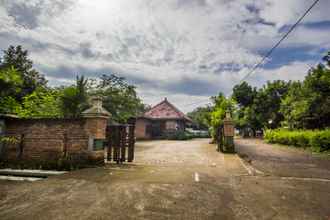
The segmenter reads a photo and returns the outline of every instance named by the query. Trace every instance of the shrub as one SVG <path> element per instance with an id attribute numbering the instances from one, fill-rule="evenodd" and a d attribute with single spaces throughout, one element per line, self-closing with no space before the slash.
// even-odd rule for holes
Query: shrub
<path id="1" fill-rule="evenodd" d="M 280 143 L 279 144 L 295 146 L 295 147 L 310 148 L 314 151 L 319 152 L 330 150 L 330 129 L 324 130 L 296 130 L 292 131 L 285 129 L 279 129 L 275 130 L 267 130 L 264 137 L 267 143 L 273 143 Z"/>
<path id="2" fill-rule="evenodd" d="M 193 138 L 191 134 L 185 131 L 176 131 L 174 132 L 168 132 L 166 135 L 166 139 L 171 140 L 188 140 Z"/>

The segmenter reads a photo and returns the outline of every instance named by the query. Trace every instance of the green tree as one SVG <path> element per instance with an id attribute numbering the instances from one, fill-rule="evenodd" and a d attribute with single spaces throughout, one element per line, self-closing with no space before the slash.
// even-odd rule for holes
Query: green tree
<path id="1" fill-rule="evenodd" d="M 330 79 L 329 60 L 326 65 L 319 65 L 315 68 L 311 69 L 307 75 L 302 83 L 296 83 L 292 84 L 287 97 L 282 100 L 281 107 L 281 111 L 284 115 L 286 124 L 291 128 L 306 128 L 308 129 L 325 128 L 330 126 Z M 328 55 L 323 59 L 327 60 Z"/>
<path id="2" fill-rule="evenodd" d="M 137 95 L 135 86 L 131 85 L 126 82 L 125 78 L 119 77 L 114 74 L 109 75 L 102 75 L 99 82 L 94 83 L 91 90 L 91 95 L 97 95 L 103 97 L 103 107 L 107 110 L 112 114 L 112 120 L 122 123 L 126 123 L 130 117 L 134 117 L 141 114 L 145 111 L 146 107 L 138 97 Z"/>
<path id="3" fill-rule="evenodd" d="M 237 85 L 233 88 L 233 92 L 232 96 L 233 100 L 237 103 L 238 107 L 239 108 L 235 111 L 234 118 L 236 128 L 240 129 L 241 132 L 244 137 L 249 128 L 250 128 L 255 135 L 257 129 L 258 130 L 259 130 L 263 127 L 258 119 L 260 115 L 256 114 L 258 113 L 254 111 L 256 109 L 256 105 L 254 103 L 258 93 L 256 88 L 254 86 L 254 88 L 244 81 L 241 84 Z"/>
<path id="4" fill-rule="evenodd" d="M 211 122 L 211 116 L 212 108 L 211 106 L 208 106 L 204 107 L 199 107 L 195 109 L 191 112 L 187 113 L 187 116 L 192 119 L 193 123 L 193 125 L 196 129 L 205 130 L 209 129 Z"/>
<path id="5" fill-rule="evenodd" d="M 0 93 L 0 97 L 3 97 L 15 95 L 21 91 L 21 87 L 23 83 L 21 76 L 20 76 L 14 67 L 10 67 L 6 69 L 0 69 L 0 89 L 1 87 Z"/>
<path id="6" fill-rule="evenodd" d="M 240 84 L 235 86 L 234 85 L 232 98 L 237 102 L 239 106 L 245 108 L 243 107 L 251 106 L 257 93 L 257 92 L 256 88 L 253 88 L 245 81 Z"/>
<path id="7" fill-rule="evenodd" d="M 77 76 L 76 80 L 76 84 L 68 87 L 65 87 L 62 92 L 61 99 L 61 109 L 64 116 L 65 117 L 71 118 L 75 118 L 80 117 L 82 112 L 88 107 L 88 95 L 87 93 L 88 79 L 85 79 L 84 76 L 80 76 L 82 77 Z"/>
<path id="8" fill-rule="evenodd" d="M 19 116 L 25 118 L 59 118 L 63 116 L 62 114 L 60 102 L 60 91 L 54 89 L 38 88 L 32 93 L 28 95 L 23 98 L 22 108 L 18 113 Z"/>
<path id="9" fill-rule="evenodd" d="M 215 132 L 219 126 L 223 125 L 223 120 L 225 117 L 227 111 L 233 112 L 234 108 L 233 100 L 229 99 L 228 99 L 221 93 L 219 93 L 218 96 L 211 97 L 212 100 L 214 104 L 213 110 L 211 113 L 211 134 L 214 139 L 216 136 Z"/>
<path id="10" fill-rule="evenodd" d="M 28 57 L 28 51 L 23 49 L 21 45 L 15 47 L 11 46 L 6 50 L 4 51 L 4 55 L 0 62 L 0 70 L 7 70 L 13 67 L 17 72 L 20 76 L 23 82 L 22 85 L 16 85 L 16 87 L 19 87 L 20 91 L 19 93 L 15 92 L 9 96 L 15 97 L 18 101 L 22 101 L 24 96 L 30 94 L 39 87 L 45 87 L 47 83 L 43 75 L 39 74 L 33 67 L 33 63 Z"/>
<path id="11" fill-rule="evenodd" d="M 0 100 L 0 113 L 5 114 L 19 114 L 19 113 L 22 109 L 22 108 L 21 104 L 16 101 L 16 99 L 10 96 L 5 96 L 7 97 L 1 97 Z"/>

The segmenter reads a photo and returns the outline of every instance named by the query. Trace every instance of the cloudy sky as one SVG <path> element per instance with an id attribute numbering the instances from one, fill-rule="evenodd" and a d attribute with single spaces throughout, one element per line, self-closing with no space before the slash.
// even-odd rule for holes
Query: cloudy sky
<path id="1" fill-rule="evenodd" d="M 0 0 L 0 49 L 4 50 L 10 45 L 22 44 L 28 50 L 36 68 L 47 77 L 51 85 L 71 84 L 76 74 L 94 77 L 102 74 L 117 73 L 136 85 L 140 95 L 147 104 L 154 104 L 166 97 L 184 111 L 188 111 L 199 105 L 206 104 L 208 97 L 221 91 L 228 95 L 232 88 L 245 75 L 304 12 L 315 0 L 93 0 Z M 291 80 L 302 79 L 309 67 L 314 65 L 330 47 L 330 0 L 320 0 L 319 4 L 315 7 L 302 23 L 274 53 L 267 63 L 246 81 L 258 87 L 268 80 L 278 79 Z"/>

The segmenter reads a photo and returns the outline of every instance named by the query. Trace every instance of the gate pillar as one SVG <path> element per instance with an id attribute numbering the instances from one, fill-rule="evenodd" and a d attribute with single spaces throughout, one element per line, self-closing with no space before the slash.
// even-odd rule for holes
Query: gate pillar
<path id="1" fill-rule="evenodd" d="M 111 116 L 111 114 L 106 110 L 102 107 L 102 99 L 99 97 L 94 97 L 91 102 L 92 106 L 92 107 L 86 110 L 82 113 L 83 118 L 85 118 L 85 125 L 84 127 L 86 131 L 89 135 L 89 139 L 88 150 L 92 151 L 95 147 L 99 148 L 98 147 L 106 138 L 106 129 L 108 121 L 108 120 Z"/>
<path id="2" fill-rule="evenodd" d="M 226 117 L 224 120 L 223 130 L 224 135 L 224 139 L 223 150 L 224 152 L 233 153 L 235 152 L 234 139 L 234 123 L 231 117 L 230 112 L 226 112 Z"/>

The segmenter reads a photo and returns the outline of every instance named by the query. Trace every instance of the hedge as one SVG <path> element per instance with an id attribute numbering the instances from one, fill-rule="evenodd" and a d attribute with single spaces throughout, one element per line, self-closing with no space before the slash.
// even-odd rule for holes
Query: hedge
<path id="1" fill-rule="evenodd" d="M 264 137 L 267 143 L 277 143 L 285 145 L 289 145 L 297 147 L 307 148 L 311 148 L 313 151 L 317 152 L 330 151 L 330 129 L 322 130 L 293 130 L 293 131 L 285 129 L 277 129 L 275 130 L 266 130 Z"/>
<path id="2" fill-rule="evenodd" d="M 196 133 L 192 133 L 188 131 L 177 131 L 175 132 L 168 133 L 165 135 L 165 139 L 170 140 L 190 140 L 194 138 L 208 138 L 210 137 L 209 134 Z"/>

